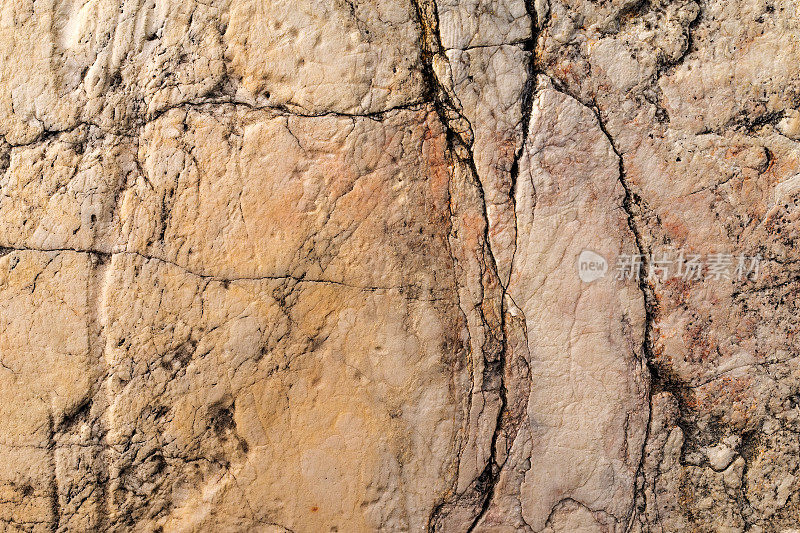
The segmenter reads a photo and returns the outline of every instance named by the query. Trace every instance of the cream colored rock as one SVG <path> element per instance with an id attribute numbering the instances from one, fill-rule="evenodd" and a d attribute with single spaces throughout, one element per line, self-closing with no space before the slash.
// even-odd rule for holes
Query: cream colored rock
<path id="1" fill-rule="evenodd" d="M 209 95 L 222 81 L 225 71 L 223 59 L 224 49 L 220 33 L 221 8 L 192 2 L 163 3 L 108 0 L 93 0 L 86 2 L 65 0 L 41 3 L 25 1 L 4 2 L 2 12 L 3 40 L 14 45 L 6 48 L 0 69 L 2 133 L 11 144 L 29 143 L 46 132 L 70 129 L 84 123 L 98 124 L 105 129 L 128 130 L 129 125 L 172 105 Z"/>
<path id="2" fill-rule="evenodd" d="M 789 532 L 800 522 L 797 308 L 799 30 L 794 0 L 589 1 L 585 0 L 256 1 L 5 0 L 0 5 L 0 407 L 0 531 L 194 531 Z M 664 253 L 759 257 L 759 270 L 748 277 L 618 279 L 618 256 L 641 256 L 643 276 L 655 272 Z"/>
<path id="3" fill-rule="evenodd" d="M 502 0 L 491 2 L 484 0 L 470 0 L 465 2 L 456 0 L 441 0 L 436 3 L 441 29 L 441 40 L 445 49 L 466 50 L 470 48 L 511 44 L 519 44 L 531 37 L 531 20 L 525 0 Z"/>
<path id="4" fill-rule="evenodd" d="M 72 479 L 70 461 L 82 454 L 82 446 L 92 445 L 91 430 L 81 414 L 103 374 L 94 355 L 89 324 L 94 302 L 88 286 L 92 271 L 92 261 L 88 255 L 72 252 L 13 251 L 4 255 L 0 261 L 0 386 L 3 425 L 0 431 L 0 452 L 4 466 L 0 479 L 3 502 L 0 513 L 0 520 L 12 530 L 45 531 L 55 529 L 62 519 L 76 529 L 92 526 L 103 502 L 90 493 L 99 487 L 95 478 Z M 78 497 L 82 499 L 88 517 L 84 520 L 69 520 L 59 512 L 71 507 Z M 75 435 L 74 439 L 61 443 L 70 435 Z M 84 487 L 92 488 L 78 496 Z"/>
<path id="5" fill-rule="evenodd" d="M 548 526 L 555 531 L 597 531 L 624 527 L 632 510 L 635 478 L 646 430 L 647 373 L 643 368 L 641 348 L 644 316 L 643 296 L 634 282 L 615 280 L 613 274 L 587 282 L 581 280 L 579 263 L 588 249 L 599 259 L 613 262 L 618 255 L 636 253 L 633 235 L 621 208 L 625 192 L 619 181 L 617 156 L 591 113 L 572 98 L 545 87 L 534 101 L 532 117 L 516 189 L 517 246 L 508 295 L 525 318 L 531 383 L 525 426 L 514 443 L 482 528 L 487 531 L 515 516 L 536 532 Z M 599 513 L 596 520 L 587 508 Z"/>
<path id="6" fill-rule="evenodd" d="M 231 0 L 223 39 L 225 58 L 229 61 L 228 76 L 238 80 L 236 97 L 258 104 L 282 105 L 308 113 L 324 113 L 335 111 L 364 114 L 377 112 L 421 100 L 423 91 L 418 29 L 412 4 L 396 0 L 377 2 L 348 2 L 339 0 L 311 1 L 285 0 L 267 3 L 256 0 Z"/>
<path id="7" fill-rule="evenodd" d="M 474 138 L 472 153 L 485 198 L 490 241 L 494 255 L 497 261 L 499 274 L 504 284 L 508 283 L 516 240 L 516 226 L 512 194 L 513 182 L 518 172 L 515 163 L 522 148 L 525 108 L 525 91 L 530 89 L 528 65 L 532 55 L 517 46 L 488 46 L 464 51 L 458 50 L 447 50 L 447 57 L 451 66 L 455 94 L 465 117 L 471 125 Z"/>
<path id="8" fill-rule="evenodd" d="M 29 143 L 49 131 L 62 131 L 87 123 L 127 132 L 131 126 L 179 104 L 206 100 L 236 100 L 252 105 L 279 106 L 310 114 L 333 112 L 374 113 L 422 100 L 423 86 L 418 42 L 419 34 L 413 7 L 405 2 L 364 4 L 357 7 L 333 0 L 322 3 L 228 1 L 217 3 L 104 0 L 55 0 L 43 3 L 25 0 L 5 2 L 0 17 L 1 37 L 12 46 L 6 47 L 0 68 L 0 115 L 3 121 L 0 132 L 12 144 Z"/>
<path id="9" fill-rule="evenodd" d="M 121 523 L 130 516 L 141 526 L 150 522 L 169 529 L 244 530 L 272 522 L 291 530 L 324 530 L 421 529 L 431 509 L 452 478 L 453 446 L 458 427 L 458 401 L 452 395 L 454 362 L 445 361 L 459 341 L 446 332 L 460 332 L 460 318 L 451 303 L 409 298 L 401 289 L 380 290 L 292 280 L 215 281 L 192 275 L 175 265 L 120 254 L 111 262 L 105 301 L 108 309 L 107 328 L 111 427 L 108 440 L 113 450 L 111 517 Z M 132 308 L 121 304 L 125 301 L 137 302 Z"/>
<path id="10" fill-rule="evenodd" d="M 137 175 L 136 146 L 128 138 L 103 134 L 96 128 L 80 127 L 39 143 L 12 148 L 9 155 L 9 164 L 0 181 L 4 196 L 0 206 L 0 233 L 4 245 L 17 248 L 95 250 L 109 253 L 116 238 L 115 231 L 118 226 L 115 211 L 115 196 L 118 190 Z"/>
<path id="11" fill-rule="evenodd" d="M 120 217 L 126 234 L 130 227 L 129 250 L 114 255 L 107 279 L 107 357 L 111 370 L 112 419 L 109 440 L 123 451 L 113 463 L 115 512 L 173 527 L 229 527 L 270 522 L 292 529 L 420 529 L 452 481 L 458 444 L 464 373 L 463 321 L 455 292 L 440 291 L 452 273 L 444 225 L 434 218 L 447 216 L 448 170 L 441 165 L 442 133 L 429 111 L 399 113 L 384 123 L 352 118 L 297 119 L 228 109 L 228 114 L 174 111 L 153 125 L 154 139 L 145 141 L 144 179 L 122 200 Z M 200 143 L 184 132 L 182 125 L 211 139 L 218 129 L 218 142 Z M 152 469 L 165 470 L 154 487 L 145 480 Z M 235 502 L 275 502 L 241 510 Z M 206 235 L 186 231 L 195 223 L 209 231 Z M 199 464 L 181 461 L 181 457 L 208 457 Z M 353 263 L 361 252 L 376 261 Z M 156 218 L 148 206 L 165 209 L 166 213 Z M 126 308 L 124 301 L 141 302 L 141 307 Z M 147 228 L 146 219 L 164 225 Z M 164 510 L 153 504 L 154 498 L 164 502 Z M 388 152 L 372 147 L 394 145 Z"/>
<path id="12" fill-rule="evenodd" d="M 761 258 L 759 271 L 748 277 L 692 280 L 653 278 L 647 284 L 654 389 L 666 390 L 675 396 L 681 415 L 670 425 L 683 439 L 677 462 L 670 459 L 670 474 L 664 475 L 654 452 L 644 466 L 646 485 L 663 487 L 641 495 L 640 527 L 645 531 L 742 530 L 759 527 L 772 532 L 794 526 L 798 520 L 797 504 L 789 497 L 779 513 L 773 505 L 747 496 L 747 482 L 735 482 L 736 475 L 726 475 L 714 469 L 728 462 L 707 457 L 703 452 L 729 440 L 749 471 L 761 456 L 783 457 L 792 447 L 770 436 L 782 425 L 796 428 L 796 314 L 790 310 L 797 289 L 795 276 L 796 198 L 792 177 L 797 174 L 798 153 L 791 129 L 796 108 L 797 20 L 787 15 L 797 7 L 792 3 L 722 2 L 647 4 L 614 3 L 598 6 L 589 2 L 551 2 L 552 19 L 539 43 L 539 63 L 558 87 L 596 109 L 623 160 L 624 179 L 631 193 L 630 213 L 644 252 L 660 259 L 665 254 L 718 254 Z M 777 470 L 759 473 L 761 486 L 782 495 L 795 495 L 799 484 Z M 780 466 L 792 464 L 784 459 L 775 459 Z"/>
<path id="13" fill-rule="evenodd" d="M 433 273 L 450 271 L 440 254 L 416 253 L 433 245 L 446 249 L 446 232 L 435 230 L 447 220 L 448 170 L 445 164 L 443 131 L 431 109 L 390 114 L 383 122 L 345 117 L 307 118 L 263 112 L 252 112 L 242 106 L 217 106 L 173 110 L 144 127 L 139 145 L 142 176 L 121 195 L 119 211 L 124 250 L 177 263 L 193 272 L 227 278 L 291 276 L 300 279 L 317 279 L 359 286 L 406 287 L 421 294 L 440 295 L 444 287 L 433 281 Z M 417 207 L 423 209 L 426 216 L 411 218 Z M 400 240 L 382 236 L 405 236 Z"/>

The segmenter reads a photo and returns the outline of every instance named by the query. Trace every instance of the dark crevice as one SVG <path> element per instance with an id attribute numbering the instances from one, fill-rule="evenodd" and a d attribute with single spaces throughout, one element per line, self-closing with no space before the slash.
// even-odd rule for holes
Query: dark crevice
<path id="1" fill-rule="evenodd" d="M 499 282 L 498 269 L 489 238 L 489 222 L 484 191 L 480 181 L 472 150 L 473 136 L 472 126 L 461 113 L 448 89 L 437 76 L 433 65 L 436 60 L 446 61 L 445 51 L 441 43 L 437 8 L 433 1 L 413 0 L 417 18 L 421 29 L 421 52 L 423 77 L 425 81 L 427 98 L 433 101 L 435 109 L 445 129 L 449 150 L 456 159 L 470 171 L 470 185 L 474 186 L 480 200 L 484 226 L 483 234 L 484 260 L 488 260 L 489 265 L 484 265 L 490 276 Z M 448 507 L 478 508 L 473 513 L 478 520 L 488 505 L 499 470 L 496 462 L 495 451 L 501 421 L 506 405 L 506 394 L 503 371 L 505 364 L 505 312 L 502 295 L 500 295 L 498 304 L 500 311 L 497 323 L 487 317 L 482 304 L 478 309 L 486 337 L 482 351 L 484 367 L 482 392 L 498 393 L 500 406 L 491 439 L 490 456 L 481 473 L 462 494 L 451 495 L 450 500 L 438 503 L 429 517 L 428 530 L 437 530 L 442 519 L 446 518 Z M 490 289 L 486 284 L 486 271 L 483 277 L 484 290 Z M 486 390 L 487 383 L 492 385 L 490 391 Z"/>
<path id="2" fill-rule="evenodd" d="M 491 247 L 489 221 L 484 191 L 473 156 L 473 127 L 460 111 L 453 95 L 437 76 L 433 65 L 437 59 L 446 60 L 438 30 L 438 14 L 434 1 L 414 0 L 414 5 L 421 30 L 421 49 L 423 76 L 425 80 L 427 98 L 434 102 L 434 106 L 445 128 L 450 151 L 470 172 L 471 183 L 475 188 L 480 199 L 484 225 L 483 244 L 489 269 L 501 288 L 499 296 L 500 313 L 496 324 L 492 328 L 492 322 L 479 306 L 479 311 L 487 336 L 483 349 L 483 391 L 498 394 L 499 409 L 492 433 L 488 461 L 479 475 L 462 494 L 451 495 L 450 500 L 439 503 L 430 516 L 428 530 L 436 530 L 441 519 L 445 518 L 450 507 L 475 508 L 473 521 L 468 530 L 474 529 L 489 508 L 500 471 L 500 466 L 497 461 L 498 438 L 502 428 L 507 405 L 507 392 L 504 380 L 506 361 L 505 287 L 499 277 L 499 269 Z M 527 67 L 528 75 L 521 98 L 523 140 L 512 164 L 510 197 L 513 207 L 515 184 L 519 171 L 519 160 L 522 154 L 530 120 L 532 99 L 535 87 L 535 62 L 533 51 L 538 37 L 535 24 L 536 16 L 532 2 L 528 1 L 526 5 L 531 22 L 532 37 L 523 43 L 523 48 L 531 53 Z"/>
<path id="3" fill-rule="evenodd" d="M 231 98 L 210 98 L 183 102 L 163 108 L 142 122 L 139 126 L 152 122 L 163 116 L 170 111 L 176 109 L 187 109 L 201 107 L 221 106 L 242 107 L 254 111 L 272 112 L 279 116 L 286 116 L 304 118 L 321 118 L 330 117 L 353 118 L 366 118 L 381 121 L 387 117 L 398 112 L 418 110 L 431 103 L 428 99 L 421 99 L 375 111 L 361 113 L 336 111 L 331 110 L 314 113 L 304 112 L 283 104 L 258 105 Z"/>
<path id="4" fill-rule="evenodd" d="M 686 46 L 678 57 L 673 60 L 666 60 L 663 56 L 658 59 L 658 63 L 656 67 L 656 81 L 663 75 L 668 75 L 674 72 L 677 67 L 684 63 L 684 62 L 689 55 L 697 51 L 697 47 L 694 38 L 694 31 L 703 20 L 703 15 L 702 4 L 698 2 L 698 12 L 694 19 L 691 20 L 686 28 Z"/>
<path id="5" fill-rule="evenodd" d="M 449 51 L 454 50 L 463 52 L 473 50 L 489 48 L 498 48 L 506 46 L 510 46 L 525 47 L 529 43 L 530 39 L 524 39 L 522 40 L 518 40 L 505 42 L 485 44 L 473 45 L 462 47 L 446 48 L 445 50 Z"/>
<path id="6" fill-rule="evenodd" d="M 52 516 L 51 531 L 55 533 L 59 530 L 61 515 L 61 509 L 59 497 L 57 466 L 55 452 L 56 454 L 56 431 L 54 419 L 52 414 L 48 414 L 48 437 L 47 448 L 48 456 L 52 473 L 50 477 L 50 484 L 49 488 L 50 494 L 50 503 Z"/>
<path id="7" fill-rule="evenodd" d="M 622 206 L 627 218 L 627 224 L 633 236 L 636 249 L 642 260 L 639 266 L 638 287 L 643 296 L 645 320 L 641 353 L 642 360 L 649 373 L 648 411 L 636 479 L 643 476 L 646 446 L 649 441 L 653 407 L 653 397 L 660 392 L 667 391 L 672 393 L 679 405 L 681 413 L 685 412 L 682 403 L 685 397 L 683 393 L 685 387 L 671 373 L 657 365 L 654 350 L 654 324 L 659 311 L 659 306 L 654 289 L 648 281 L 649 252 L 643 236 L 636 222 L 642 211 L 641 200 L 628 181 L 623 154 L 607 127 L 606 122 L 598 105 L 593 101 L 589 103 L 584 102 L 556 80 L 551 78 L 554 89 L 572 98 L 591 111 L 617 159 L 619 180 L 624 192 Z M 636 502 L 638 497 L 646 498 L 643 487 L 635 480 L 633 498 L 634 506 L 628 519 L 626 531 L 632 530 L 636 517 Z"/>
<path id="8" fill-rule="evenodd" d="M 9 144 L 3 143 L 3 145 L 0 145 L 0 175 L 4 174 L 10 168 L 11 148 Z"/>
<path id="9" fill-rule="evenodd" d="M 591 109 L 597 120 L 599 126 L 610 145 L 618 160 L 619 181 L 624 190 L 623 207 L 627 217 L 628 226 L 633 235 L 637 252 L 642 258 L 638 280 L 639 289 L 643 296 L 644 304 L 645 318 L 643 342 L 641 348 L 643 361 L 649 372 L 648 409 L 644 430 L 645 434 L 642 443 L 634 484 L 633 504 L 626 529 L 631 529 L 636 518 L 636 512 L 635 507 L 638 497 L 647 498 L 642 487 L 637 486 L 638 480 L 643 474 L 646 455 L 646 447 L 650 437 L 650 429 L 653 413 L 653 398 L 656 391 L 665 389 L 666 384 L 661 381 L 661 375 L 654 363 L 655 359 L 653 349 L 653 329 L 658 310 L 658 303 L 653 288 L 647 280 L 648 258 L 648 251 L 643 241 L 643 237 L 636 223 L 637 212 L 641 209 L 627 179 L 624 158 L 613 137 L 608 130 L 599 108 L 595 105 L 586 107 Z"/>
<path id="10" fill-rule="evenodd" d="M 57 432 L 64 432 L 69 430 L 78 423 L 87 419 L 92 407 L 93 399 L 92 397 L 87 397 L 72 410 L 64 414 L 56 429 Z"/>
<path id="11" fill-rule="evenodd" d="M 512 274 L 518 239 L 516 213 L 516 190 L 520 169 L 520 160 L 524 153 L 529 132 L 533 101 L 535 95 L 537 74 L 535 50 L 540 33 L 536 23 L 537 17 L 533 0 L 525 0 L 525 6 L 530 22 L 531 37 L 524 42 L 523 49 L 529 53 L 526 70 L 527 74 L 521 97 L 521 126 L 522 132 L 519 148 L 515 154 L 510 170 L 510 178 L 509 199 L 514 213 L 515 239 L 509 272 L 509 282 Z M 491 442 L 491 458 L 484 471 L 479 478 L 476 488 L 485 495 L 480 510 L 468 529 L 469 533 L 474 530 L 489 510 L 494 496 L 494 491 L 503 465 L 497 465 L 497 442 L 500 432 L 504 427 L 503 418 L 506 414 L 507 402 L 507 390 L 504 381 L 507 347 L 504 343 L 502 359 L 497 369 L 501 382 L 502 400 Z M 503 286 L 501 318 L 504 335 L 506 327 L 505 323 L 507 286 Z M 488 216 L 486 238 L 488 242 Z"/>
<path id="12" fill-rule="evenodd" d="M 535 50 L 540 35 L 548 21 L 543 19 L 542 30 L 538 28 L 536 24 L 537 16 L 534 5 L 534 0 L 525 0 L 525 6 L 531 22 L 531 38 L 526 41 L 523 49 L 529 53 L 527 69 L 528 76 L 525 82 L 521 98 L 522 113 L 521 120 L 522 135 L 519 148 L 515 154 L 510 170 L 510 187 L 509 196 L 514 213 L 515 229 L 515 237 L 517 233 L 516 220 L 516 189 L 520 171 L 519 167 L 521 158 L 524 152 L 529 132 L 533 101 L 536 91 L 536 80 L 539 73 L 537 68 Z M 513 269 L 514 261 L 515 260 L 518 235 L 514 245 L 509 272 L 509 279 Z"/>
<path id="13" fill-rule="evenodd" d="M 135 137 L 138 130 L 162 117 L 170 111 L 177 109 L 187 109 L 220 106 L 243 107 L 253 111 L 271 112 L 278 116 L 292 116 L 302 118 L 320 118 L 331 117 L 354 118 L 364 118 L 380 121 L 398 112 L 418 110 L 433 102 L 426 99 L 421 99 L 375 111 L 363 112 L 347 112 L 330 110 L 313 113 L 295 109 L 288 105 L 279 104 L 267 105 L 258 105 L 228 97 L 218 98 L 211 97 L 184 101 L 172 105 L 168 105 L 140 120 L 135 120 L 117 127 L 105 127 L 89 120 L 83 120 L 62 129 L 54 130 L 44 130 L 32 140 L 24 143 L 5 143 L 9 149 L 33 147 L 49 141 L 56 140 L 59 136 L 79 129 L 83 127 L 95 127 L 103 135 L 114 135 L 122 137 Z M 7 169 L 7 161 L 11 154 L 0 154 L 0 174 Z"/>
<path id="14" fill-rule="evenodd" d="M 410 300 L 423 301 L 442 301 L 446 297 L 434 295 L 430 298 L 420 298 L 413 295 L 422 291 L 419 286 L 411 285 L 385 286 L 363 285 L 357 285 L 335 280 L 308 278 L 303 276 L 285 275 L 244 276 L 238 277 L 225 277 L 193 271 L 178 263 L 158 257 L 131 251 L 122 251 L 106 252 L 89 248 L 85 249 L 75 248 L 42 248 L 20 247 L 6 247 L 0 246 L 0 257 L 15 252 L 64 253 L 74 253 L 85 254 L 97 257 L 100 264 L 106 264 L 114 255 L 125 255 L 138 257 L 145 261 L 155 261 L 173 266 L 189 274 L 202 279 L 227 284 L 232 282 L 283 281 L 290 281 L 298 283 L 313 283 L 333 285 L 370 292 L 397 290 Z"/>
<path id="15" fill-rule="evenodd" d="M 685 30 L 686 40 L 686 44 L 679 56 L 674 59 L 665 58 L 663 53 L 658 55 L 655 67 L 655 71 L 652 76 L 652 84 L 653 90 L 652 94 L 648 95 L 646 90 L 642 95 L 645 101 L 646 101 L 655 107 L 655 117 L 658 122 L 665 124 L 670 122 L 670 118 L 668 113 L 662 102 L 663 94 L 659 81 L 662 76 L 667 76 L 675 72 L 678 67 L 684 63 L 688 56 L 697 51 L 696 44 L 694 40 L 694 31 L 702 21 L 703 17 L 702 5 L 698 2 L 698 11 L 694 19 L 691 20 Z"/>
<path id="16" fill-rule="evenodd" d="M 766 112 L 755 116 L 751 116 L 744 111 L 740 112 L 739 116 L 731 120 L 725 127 L 738 130 L 748 135 L 754 135 L 761 129 L 766 126 L 775 126 L 785 117 L 785 112 L 781 110 L 779 111 Z"/>

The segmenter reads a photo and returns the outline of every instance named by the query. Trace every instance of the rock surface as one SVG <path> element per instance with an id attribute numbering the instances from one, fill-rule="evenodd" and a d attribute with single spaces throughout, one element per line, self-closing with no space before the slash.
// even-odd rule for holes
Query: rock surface
<path id="1" fill-rule="evenodd" d="M 800 527 L 800 378 L 798 334 L 800 157 L 800 6 L 791 0 L 607 0 L 337 0 L 303 1 L 3 0 L 0 7 L 0 465 L 0 531 L 124 531 L 761 532 L 789 533 Z M 695 255 L 708 261 L 700 271 L 666 274 Z"/>

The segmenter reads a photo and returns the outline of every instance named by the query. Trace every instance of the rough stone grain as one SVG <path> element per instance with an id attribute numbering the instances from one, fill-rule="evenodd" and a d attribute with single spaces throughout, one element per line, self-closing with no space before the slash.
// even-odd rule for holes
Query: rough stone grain
<path id="1" fill-rule="evenodd" d="M 795 0 L 415 0 L 309 1 L 1 0 L 0 7 L 0 466 L 0 530 L 12 532 L 163 531 L 679 532 L 789 533 L 800 528 L 800 367 L 798 363 L 798 203 L 800 196 L 800 21 Z M 659 256 L 682 254 L 760 257 L 760 272 L 750 277 L 659 278 Z M 634 276 L 616 276 L 616 257 L 642 256 Z"/>

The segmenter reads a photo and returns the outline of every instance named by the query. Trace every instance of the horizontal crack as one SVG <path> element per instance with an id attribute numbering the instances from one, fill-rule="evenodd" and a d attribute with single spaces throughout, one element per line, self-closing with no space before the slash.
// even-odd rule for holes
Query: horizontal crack
<path id="1" fill-rule="evenodd" d="M 135 256 L 147 261 L 155 261 L 170 265 L 180 269 L 188 274 L 205 280 L 222 282 L 267 281 L 293 281 L 299 283 L 306 283 L 329 284 L 364 291 L 374 292 L 379 291 L 391 291 L 396 290 L 402 292 L 409 290 L 416 290 L 420 288 L 412 285 L 384 286 L 359 285 L 333 280 L 308 278 L 286 274 L 282 275 L 269 275 L 228 277 L 198 272 L 176 262 L 161 258 L 131 251 L 116 251 L 108 252 L 94 249 L 64 248 L 41 248 L 0 246 L 0 257 L 15 252 L 63 253 L 68 252 L 93 255 L 108 258 L 118 255 L 128 255 Z M 409 299 L 421 301 L 443 301 L 447 298 L 431 298 L 427 299 L 405 296 Z"/>
<path id="2" fill-rule="evenodd" d="M 506 42 L 485 44 L 478 45 L 474 45 L 463 47 L 456 47 L 444 48 L 445 51 L 467 51 L 479 49 L 492 48 L 499 48 L 505 46 L 511 46 L 524 47 L 529 45 L 531 39 L 523 39 Z"/>
<path id="3" fill-rule="evenodd" d="M 364 118 L 379 121 L 394 113 L 405 111 L 417 111 L 434 102 L 422 99 L 372 112 L 356 113 L 351 113 L 336 111 L 325 111 L 317 113 L 305 113 L 294 110 L 284 105 L 265 105 L 261 106 L 242 101 L 231 99 L 200 99 L 202 100 L 187 101 L 166 107 L 154 113 L 143 121 L 134 121 L 127 127 L 109 128 L 92 121 L 81 121 L 71 126 L 55 130 L 45 130 L 32 141 L 21 143 L 9 143 L 4 135 L 0 133 L 0 138 L 9 149 L 32 147 L 47 141 L 55 136 L 72 132 L 82 127 L 95 127 L 103 133 L 123 137 L 135 137 L 134 131 L 143 127 L 157 120 L 172 110 L 205 107 L 220 106 L 243 107 L 253 111 L 272 112 L 272 117 L 327 118 Z"/>

